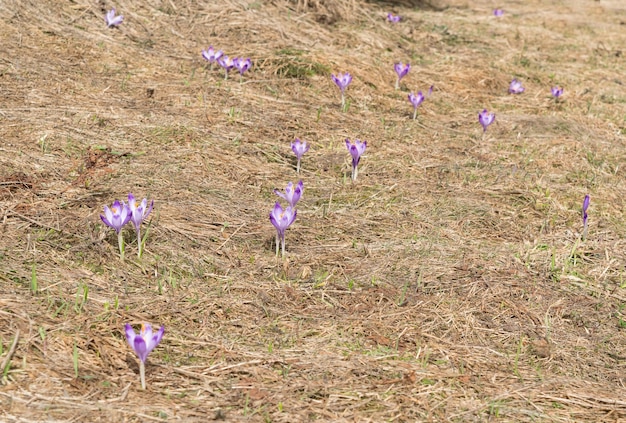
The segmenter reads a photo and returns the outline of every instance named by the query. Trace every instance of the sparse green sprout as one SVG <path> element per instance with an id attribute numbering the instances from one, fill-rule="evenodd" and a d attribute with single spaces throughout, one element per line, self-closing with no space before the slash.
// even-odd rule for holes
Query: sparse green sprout
<path id="1" fill-rule="evenodd" d="M 76 342 L 75 341 L 73 348 L 73 365 L 75 376 L 75 378 L 78 378 L 78 350 Z"/>
<path id="2" fill-rule="evenodd" d="M 38 293 L 38 282 L 35 263 L 32 264 L 31 275 L 31 282 L 30 286 L 32 294 L 34 294 L 34 295 Z"/>

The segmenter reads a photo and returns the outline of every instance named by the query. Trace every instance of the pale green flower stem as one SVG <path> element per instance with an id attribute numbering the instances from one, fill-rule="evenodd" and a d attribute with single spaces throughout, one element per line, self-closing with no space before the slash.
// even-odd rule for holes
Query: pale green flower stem
<path id="1" fill-rule="evenodd" d="M 141 258 L 142 254 L 143 247 L 142 242 L 140 235 L 140 231 L 138 229 L 137 232 L 138 252 L 138 258 Z"/>
<path id="2" fill-rule="evenodd" d="M 145 372 L 145 364 L 144 362 L 140 360 L 140 377 L 142 389 L 144 390 L 146 389 Z"/>
<path id="3" fill-rule="evenodd" d="M 124 241 L 122 232 L 120 231 L 118 234 L 118 244 L 120 252 L 120 255 L 121 261 L 124 261 Z"/>

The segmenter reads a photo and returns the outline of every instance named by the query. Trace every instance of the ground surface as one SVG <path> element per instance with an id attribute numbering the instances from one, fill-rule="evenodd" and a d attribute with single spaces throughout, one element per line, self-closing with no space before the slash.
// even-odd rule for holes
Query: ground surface
<path id="1" fill-rule="evenodd" d="M 431 421 L 590 422 L 626 420 L 626 228 L 624 216 L 626 139 L 626 10 L 622 0 L 439 1 L 434 8 L 352 1 L 235 1 L 216 2 L 149 0 L 91 1 L 5 0 L 0 3 L 0 290 L 0 420 L 10 422 L 272 421 L 395 422 Z M 130 193 L 155 200 L 145 254 L 138 260 L 132 230 L 126 230 L 127 261 L 119 261 L 115 233 L 100 222 L 103 206 Z M 274 231 L 267 216 L 277 198 L 272 191 L 301 178 L 306 186 L 296 221 L 287 232 L 286 258 L 274 257 Z M 137 360 L 124 339 L 123 324 L 165 325 L 166 335 L 147 360 L 148 390 L 140 389 Z M 251 57 L 255 66 L 240 80 L 234 72 L 228 80 L 201 60 L 200 51 L 212 44 L 232 56 Z M 368 141 L 357 181 L 352 183 L 345 137 Z M 330 74 L 349 71 L 355 77 L 347 92 L 349 109 L 343 113 Z M 312 144 L 298 177 L 289 143 L 297 136 Z M 407 92 L 428 89 L 435 88 L 414 122 Z M 392 64 L 409 61 L 414 67 L 396 92 Z M 588 239 L 582 242 L 581 204 L 585 193 L 591 196 Z M 113 5 L 126 19 L 118 29 L 107 29 L 102 16 Z M 484 136 L 476 116 L 485 107 L 497 115 Z M 521 96 L 507 94 L 508 83 L 516 76 L 527 89 Z M 549 94 L 555 84 L 565 88 L 563 99 L 557 103 Z M 384 21 L 389 10 L 404 18 L 395 26 Z M 500 19 L 491 14 L 496 5 L 506 10 Z"/>

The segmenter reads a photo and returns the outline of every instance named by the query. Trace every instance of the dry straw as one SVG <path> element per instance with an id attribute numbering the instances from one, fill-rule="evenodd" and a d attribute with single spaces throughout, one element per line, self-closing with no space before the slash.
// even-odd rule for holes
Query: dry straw
<path id="1" fill-rule="evenodd" d="M 626 416 L 623 364 L 626 357 L 623 212 L 624 98 L 620 77 L 626 34 L 619 2 L 517 2 L 496 19 L 490 2 L 449 1 L 441 11 L 412 5 L 357 1 L 256 2 L 124 1 L 114 5 L 125 21 L 117 28 L 106 28 L 104 17 L 112 2 L 1 1 L 0 116 L 0 365 L 0 421 L 277 421 L 441 421 L 582 422 L 619 421 Z M 103 206 L 130 193 L 156 199 L 149 236 L 140 260 L 129 237 L 125 263 L 116 259 L 116 237 L 98 221 Z M 285 259 L 275 257 L 275 232 L 268 219 L 276 189 L 302 178 L 307 191 L 298 205 L 298 221 L 289 231 Z M 124 322 L 159 322 L 168 332 L 145 366 L 147 391 L 139 389 L 137 361 L 124 340 Z M 209 67 L 200 53 L 210 45 L 254 62 L 241 82 Z M 351 162 L 344 139 L 367 139 L 367 158 L 360 163 L 358 183 L 350 183 Z M 330 73 L 348 71 L 355 77 L 346 95 L 351 107 L 342 113 Z M 290 143 L 298 136 L 312 145 L 299 176 Z M 436 87 L 413 121 L 408 91 Z M 402 81 L 407 91 L 394 89 L 393 62 L 411 62 L 412 70 Z M 587 238 L 581 243 L 581 198 L 592 195 Z M 476 116 L 484 108 L 498 113 L 484 140 Z M 512 77 L 522 81 L 526 90 L 518 96 L 507 93 Z M 552 102 L 550 86 L 565 87 L 563 101 Z M 390 10 L 404 18 L 392 27 L 385 19 Z M 30 291 L 34 271 L 38 289 Z"/>

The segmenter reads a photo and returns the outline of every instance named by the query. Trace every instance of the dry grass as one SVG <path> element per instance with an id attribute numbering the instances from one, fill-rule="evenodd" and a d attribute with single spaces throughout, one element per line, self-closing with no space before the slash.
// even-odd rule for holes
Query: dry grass
<path id="1" fill-rule="evenodd" d="M 0 419 L 7 422 L 202 421 L 342 422 L 483 421 L 617 422 L 626 420 L 625 218 L 624 213 L 626 140 L 625 11 L 620 0 L 510 1 L 501 19 L 491 16 L 492 2 L 439 2 L 434 9 L 353 1 L 300 0 L 197 2 L 191 0 L 58 1 L 8 0 L 0 3 L 2 52 L 0 59 L 0 223 L 0 334 L 1 354 Z M 102 206 L 129 193 L 156 199 L 145 256 L 139 261 L 130 243 L 125 264 L 117 259 L 115 234 L 99 222 Z M 287 231 L 287 258 L 275 259 L 269 212 L 275 200 L 272 190 L 298 179 L 289 143 L 297 136 L 313 144 L 303 161 L 304 195 L 295 225 Z M 124 340 L 123 324 L 144 322 L 166 326 L 166 336 L 147 361 L 148 391 L 140 390 L 137 361 Z M 199 51 L 211 44 L 231 55 L 250 56 L 256 65 L 240 82 L 204 65 Z M 368 140 L 357 183 L 351 183 L 344 137 Z M 350 109 L 343 114 L 329 74 L 347 71 L 355 77 L 347 91 Z M 413 121 L 406 93 L 433 85 L 436 90 Z M 591 193 L 590 237 L 580 243 L 580 208 L 585 193 Z M 410 61 L 414 67 L 399 92 L 394 91 L 393 61 Z M 102 14 L 114 4 L 126 19 L 118 29 L 105 29 Z M 483 137 L 476 114 L 485 107 L 496 112 L 496 121 Z M 517 97 L 505 93 L 513 76 L 523 80 L 527 92 Z M 551 85 L 566 88 L 562 103 L 548 98 Z M 396 26 L 384 22 L 389 9 L 405 18 Z M 33 273 L 39 284 L 36 295 L 30 289 Z"/>

